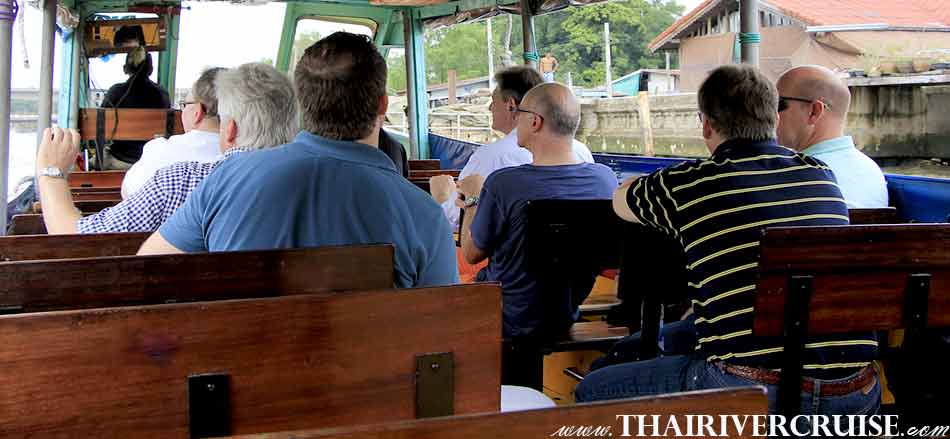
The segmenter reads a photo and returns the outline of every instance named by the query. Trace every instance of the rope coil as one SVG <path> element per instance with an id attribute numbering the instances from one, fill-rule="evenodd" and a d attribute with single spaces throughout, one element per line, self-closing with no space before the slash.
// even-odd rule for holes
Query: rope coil
<path id="1" fill-rule="evenodd" d="M 534 51 L 535 52 L 525 52 L 523 53 L 523 57 L 525 61 L 532 61 L 536 62 L 540 60 L 540 57 L 538 52 Z"/>
<path id="2" fill-rule="evenodd" d="M 740 44 L 744 44 L 761 43 L 761 35 L 758 33 L 740 33 L 739 38 Z"/>

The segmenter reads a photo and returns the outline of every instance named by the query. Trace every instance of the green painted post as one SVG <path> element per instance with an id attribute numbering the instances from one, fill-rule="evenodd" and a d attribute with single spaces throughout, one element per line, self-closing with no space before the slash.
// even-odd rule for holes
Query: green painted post
<path id="1" fill-rule="evenodd" d="M 160 54 L 159 67 L 159 83 L 166 89 L 173 104 L 175 100 L 176 71 L 177 61 L 178 37 L 180 34 L 180 14 L 174 14 L 167 17 L 167 29 L 166 50 Z"/>
<path id="2" fill-rule="evenodd" d="M 404 18 L 404 41 L 406 56 L 407 78 L 407 102 L 409 106 L 409 137 L 411 148 L 411 155 L 418 159 L 429 159 L 428 132 L 428 95 L 426 81 L 426 72 L 424 52 L 424 30 L 422 21 L 417 11 L 407 7 L 403 10 Z"/>
<path id="3" fill-rule="evenodd" d="M 297 21 L 297 3 L 289 2 L 286 4 L 285 14 L 278 53 L 275 67 L 282 72 L 288 72 L 290 64 L 290 60 L 292 53 Z"/>
<path id="4" fill-rule="evenodd" d="M 78 128 L 78 110 L 80 99 L 80 83 L 82 27 L 80 24 L 58 48 L 58 58 L 61 62 L 62 70 L 62 85 L 59 91 L 57 110 L 57 125 L 63 127 Z"/>

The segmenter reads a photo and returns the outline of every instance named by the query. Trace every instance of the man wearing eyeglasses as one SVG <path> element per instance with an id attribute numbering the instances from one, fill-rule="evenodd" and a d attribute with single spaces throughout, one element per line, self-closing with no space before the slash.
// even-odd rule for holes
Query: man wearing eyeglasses
<path id="1" fill-rule="evenodd" d="M 127 172 L 122 184 L 122 197 L 126 198 L 138 191 L 159 170 L 176 162 L 191 161 L 205 163 L 215 162 L 220 158 L 218 109 L 215 84 L 215 78 L 222 68 L 212 68 L 203 72 L 186 98 L 179 103 L 184 134 L 171 136 L 167 139 L 161 137 L 153 139 L 144 145 L 141 157 Z"/>
<path id="2" fill-rule="evenodd" d="M 533 161 L 529 164 L 496 170 L 486 178 L 475 173 L 459 182 L 459 192 L 466 197 L 455 202 L 464 210 L 461 241 L 462 253 L 469 264 L 477 264 L 490 257 L 487 267 L 479 273 L 477 280 L 501 282 L 503 291 L 503 337 L 511 346 L 529 344 L 543 336 L 542 331 L 561 328 L 542 328 L 543 307 L 537 281 L 526 268 L 525 252 L 526 216 L 525 210 L 529 201 L 544 199 L 610 199 L 618 181 L 611 169 L 601 164 L 588 163 L 576 156 L 572 149 L 573 137 L 580 121 L 580 107 L 569 88 L 557 83 L 547 83 L 533 87 L 513 110 L 516 115 L 517 144 L 531 152 Z M 503 355 L 502 384 L 537 386 L 527 372 L 517 366 L 525 362 L 518 352 L 506 350 Z M 572 316 L 543 316 L 545 319 L 573 321 L 578 317 L 576 306 Z M 592 272 L 590 279 L 592 286 L 594 277 Z"/>
<path id="3" fill-rule="evenodd" d="M 851 98 L 848 88 L 832 71 L 820 66 L 802 66 L 790 69 L 781 75 L 777 82 L 777 88 L 780 95 L 778 108 L 780 117 L 777 129 L 778 139 L 782 145 L 818 159 L 828 165 L 835 175 L 839 187 L 849 208 L 876 208 L 888 206 L 888 194 L 886 182 L 881 170 L 875 162 L 856 148 L 851 136 L 843 135 Z"/>

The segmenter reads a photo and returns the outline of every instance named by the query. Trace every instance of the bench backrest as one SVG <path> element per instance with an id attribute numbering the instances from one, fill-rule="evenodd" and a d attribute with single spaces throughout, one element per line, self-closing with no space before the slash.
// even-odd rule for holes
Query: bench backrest
<path id="1" fill-rule="evenodd" d="M 47 234 L 47 231 L 43 217 L 41 214 L 19 214 L 12 217 L 10 225 L 8 226 L 7 235 L 43 235 Z"/>
<path id="2" fill-rule="evenodd" d="M 559 437 L 621 437 L 625 434 L 636 438 L 642 430 L 645 436 L 654 436 L 654 424 L 659 435 L 663 435 L 672 418 L 684 433 L 687 428 L 687 415 L 708 416 L 715 420 L 715 433 L 724 433 L 729 437 L 753 437 L 754 431 L 750 417 L 741 434 L 731 422 L 727 424 L 728 431 L 720 431 L 719 415 L 736 415 L 741 423 L 744 416 L 767 415 L 767 399 L 763 388 L 747 387 L 674 394 L 517 412 L 483 414 L 382 424 L 268 434 L 268 438 L 305 439 L 329 438 L 350 439 L 391 439 L 395 438 L 440 439 L 494 438 L 509 439 Z M 638 415 L 645 415 L 645 423 L 641 427 Z M 653 415 L 660 416 L 655 422 Z M 593 431 L 601 431 L 598 436 Z"/>
<path id="3" fill-rule="evenodd" d="M 107 140 L 138 140 L 147 141 L 152 139 L 156 136 L 167 137 L 185 132 L 181 120 L 180 110 L 166 109 L 110 108 L 81 108 L 79 116 L 79 131 L 83 141 L 102 139 Z"/>
<path id="4" fill-rule="evenodd" d="M 903 222 L 898 215 L 896 207 L 886 207 L 884 208 L 875 208 L 849 209 L 850 224 L 855 225 L 884 224 L 898 224 Z"/>
<path id="5" fill-rule="evenodd" d="M 78 188 L 79 187 L 107 187 L 113 190 L 119 190 L 125 175 L 126 171 L 81 171 L 70 173 L 68 179 L 70 187 Z"/>
<path id="6" fill-rule="evenodd" d="M 433 170 L 437 170 L 441 169 L 441 164 L 440 160 L 436 159 L 421 159 L 417 160 L 409 160 L 408 162 L 410 171 Z"/>
<path id="7" fill-rule="evenodd" d="M 372 420 L 389 421 L 413 419 L 418 415 L 486 412 L 499 410 L 501 325 L 500 287 L 492 283 L 424 289 L 360 292 L 27 314 L 0 317 L 0 366 L 5 397 L 0 402 L 0 435 L 7 437 L 49 436 L 62 437 L 201 437 L 352 425 Z"/>
<path id="8" fill-rule="evenodd" d="M 6 236 L 0 237 L 0 262 L 53 259 L 82 258 L 134 255 L 151 233 L 147 232 L 127 233 L 89 234 L 54 235 L 14 236 Z"/>
<path id="9" fill-rule="evenodd" d="M 810 311 L 807 329 L 812 334 L 892 329 L 902 327 L 906 292 L 911 274 L 930 274 L 930 291 L 927 300 L 927 326 L 950 326 L 950 224 L 911 224 L 907 225 L 885 225 L 769 228 L 762 237 L 755 308 L 755 334 L 769 336 L 781 336 L 786 308 L 797 294 L 788 291 L 791 276 L 811 276 Z"/>
<path id="10" fill-rule="evenodd" d="M 389 288 L 394 286 L 393 247 L 388 245 L 316 248 L 145 256 L 120 256 L 85 259 L 67 259 L 0 263 L 0 306 L 10 313 L 212 300 Z"/>

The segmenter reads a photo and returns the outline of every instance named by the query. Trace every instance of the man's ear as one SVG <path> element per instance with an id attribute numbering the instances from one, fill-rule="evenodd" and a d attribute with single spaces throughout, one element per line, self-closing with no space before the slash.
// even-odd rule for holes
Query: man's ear
<path id="1" fill-rule="evenodd" d="M 206 116 L 205 108 L 203 103 L 197 102 L 195 105 L 196 107 L 194 115 L 194 119 L 193 123 L 196 128 L 203 120 Z"/>
<path id="2" fill-rule="evenodd" d="M 233 119 L 229 119 L 224 128 L 224 138 L 227 145 L 232 146 L 236 146 L 236 139 L 238 135 L 238 127 L 236 123 Z"/>
<path id="3" fill-rule="evenodd" d="M 713 131 L 709 120 L 706 116 L 702 120 L 702 134 L 704 139 L 710 139 L 712 136 L 712 131 Z"/>
<path id="4" fill-rule="evenodd" d="M 389 103 L 387 94 L 383 94 L 379 101 L 379 107 L 377 110 L 377 115 L 384 116 L 385 116 L 386 113 L 388 109 Z"/>
<path id="5" fill-rule="evenodd" d="M 811 113 L 809 117 L 809 124 L 815 124 L 823 117 L 826 110 L 825 105 L 822 101 L 816 99 L 811 105 Z"/>
<path id="6" fill-rule="evenodd" d="M 518 105 L 514 98 L 513 97 L 509 97 L 506 101 L 506 107 L 507 111 L 512 112 L 514 112 Z"/>

